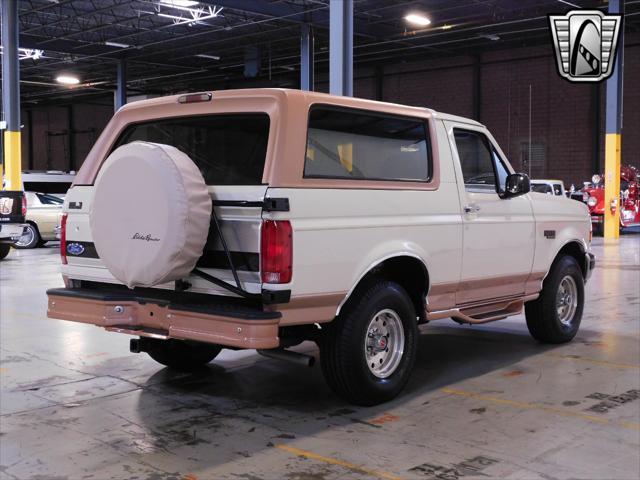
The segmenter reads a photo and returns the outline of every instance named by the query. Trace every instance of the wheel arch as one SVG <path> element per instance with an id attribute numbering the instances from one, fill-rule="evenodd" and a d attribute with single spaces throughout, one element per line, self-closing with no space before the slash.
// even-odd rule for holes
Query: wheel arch
<path id="1" fill-rule="evenodd" d="M 582 241 L 575 239 L 566 242 L 562 246 L 556 253 L 550 266 L 549 271 L 551 270 L 551 265 L 558 261 L 561 256 L 566 255 L 573 257 L 575 259 L 579 266 L 583 276 L 585 279 L 587 274 L 585 262 L 585 255 L 587 251 L 587 247 Z"/>
<path id="2" fill-rule="evenodd" d="M 391 255 L 378 260 L 368 267 L 360 276 L 337 307 L 336 316 L 340 314 L 342 308 L 361 287 L 368 285 L 373 278 L 382 277 L 396 282 L 402 286 L 410 296 L 420 320 L 424 320 L 425 301 L 429 286 L 429 275 L 427 266 L 424 260 L 416 254 L 404 252 Z"/>

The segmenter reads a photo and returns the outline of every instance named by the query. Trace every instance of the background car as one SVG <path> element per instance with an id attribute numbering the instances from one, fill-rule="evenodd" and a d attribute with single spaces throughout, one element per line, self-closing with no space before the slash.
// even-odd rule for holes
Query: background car
<path id="1" fill-rule="evenodd" d="M 26 224 L 23 233 L 14 244 L 14 248 L 34 248 L 41 245 L 50 240 L 56 240 L 56 228 L 59 223 L 59 219 L 63 203 L 63 199 L 58 196 L 51 194 L 36 192 L 25 192 L 27 204 Z"/>
<path id="2" fill-rule="evenodd" d="M 563 181 L 559 180 L 539 179 L 531 179 L 531 190 L 535 192 L 544 193 L 552 195 L 562 196 L 566 196 L 565 188 Z"/>

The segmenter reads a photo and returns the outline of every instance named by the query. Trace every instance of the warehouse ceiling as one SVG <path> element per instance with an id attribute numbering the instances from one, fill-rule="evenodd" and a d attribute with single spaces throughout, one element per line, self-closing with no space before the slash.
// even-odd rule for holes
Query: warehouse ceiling
<path id="1" fill-rule="evenodd" d="M 83 96 L 105 96 L 114 90 L 118 61 L 126 59 L 129 94 L 164 94 L 192 90 L 258 85 L 297 87 L 300 67 L 300 30 L 303 23 L 311 24 L 314 32 L 316 73 L 321 74 L 328 70 L 329 0 L 57 0 L 19 0 L 21 88 L 23 103 L 68 101 Z M 372 66 L 461 54 L 476 54 L 497 49 L 544 44 L 550 42 L 546 14 L 562 13 L 574 6 L 606 9 L 607 2 L 594 0 L 354 0 L 354 66 Z M 625 31 L 640 31 L 640 0 L 626 2 Z M 415 11 L 431 19 L 431 24 L 423 28 L 412 27 L 403 17 Z M 55 79 L 62 74 L 75 75 L 81 82 L 73 87 L 60 85 Z M 255 76 L 245 70 L 246 59 L 252 56 L 259 58 L 259 71 Z"/>

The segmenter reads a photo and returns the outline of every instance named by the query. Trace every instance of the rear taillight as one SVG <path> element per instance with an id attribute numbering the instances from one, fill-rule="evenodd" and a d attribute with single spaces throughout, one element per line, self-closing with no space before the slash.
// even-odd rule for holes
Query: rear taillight
<path id="1" fill-rule="evenodd" d="M 66 249 L 66 231 L 67 219 L 68 215 L 64 212 L 61 217 L 60 234 L 60 252 L 62 264 L 67 264 Z"/>
<path id="2" fill-rule="evenodd" d="M 282 284 L 289 283 L 292 278 L 292 229 L 289 221 L 282 221 L 264 220 L 262 224 L 261 233 L 261 277 L 263 283 L 274 284 Z"/>
<path id="3" fill-rule="evenodd" d="M 26 196 L 23 195 L 22 200 L 22 216 L 26 216 L 27 212 L 27 201 Z"/>

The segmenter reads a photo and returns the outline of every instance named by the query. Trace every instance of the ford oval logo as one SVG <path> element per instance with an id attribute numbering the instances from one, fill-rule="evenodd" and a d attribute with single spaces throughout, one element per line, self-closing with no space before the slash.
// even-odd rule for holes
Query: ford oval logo
<path id="1" fill-rule="evenodd" d="M 85 250 L 84 246 L 78 243 L 72 243 L 68 244 L 66 249 L 68 254 L 74 255 L 78 256 L 83 254 Z"/>

